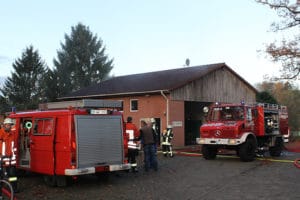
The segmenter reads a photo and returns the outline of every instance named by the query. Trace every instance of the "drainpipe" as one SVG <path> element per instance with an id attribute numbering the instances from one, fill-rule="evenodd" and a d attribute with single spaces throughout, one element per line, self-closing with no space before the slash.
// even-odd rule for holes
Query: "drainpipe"
<path id="1" fill-rule="evenodd" d="M 162 96 L 163 96 L 166 101 L 166 107 L 167 105 L 166 112 L 166 117 L 167 125 L 169 125 L 169 100 L 165 94 L 164 95 L 163 90 L 160 91 Z"/>

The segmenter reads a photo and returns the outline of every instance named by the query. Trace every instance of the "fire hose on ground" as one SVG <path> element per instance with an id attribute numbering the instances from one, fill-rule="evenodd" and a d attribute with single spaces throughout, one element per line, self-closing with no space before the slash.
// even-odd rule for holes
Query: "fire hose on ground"
<path id="1" fill-rule="evenodd" d="M 294 163 L 295 166 L 300 169 L 300 165 L 299 161 L 300 163 L 300 158 L 299 158 L 295 160 Z"/>
<path id="2" fill-rule="evenodd" d="M 184 156 L 199 157 L 204 156 L 200 153 L 199 149 L 179 149 L 175 151 L 175 154 L 180 156 Z M 265 158 L 255 158 L 258 160 L 265 160 L 273 162 L 290 163 L 294 163 L 295 166 L 300 169 L 300 158 L 293 161 L 293 160 L 275 159 L 271 158 L 267 158 L 263 157 Z M 233 155 L 227 154 L 224 152 L 221 153 L 223 154 L 219 154 L 218 157 L 229 158 L 238 158 L 238 157 Z"/>

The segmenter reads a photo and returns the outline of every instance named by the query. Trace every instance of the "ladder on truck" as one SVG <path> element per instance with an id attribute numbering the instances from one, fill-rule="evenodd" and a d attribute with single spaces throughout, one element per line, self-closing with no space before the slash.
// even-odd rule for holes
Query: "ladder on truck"
<path id="1" fill-rule="evenodd" d="M 257 105 L 263 107 L 264 109 L 273 110 L 277 110 L 283 113 L 287 113 L 287 106 L 280 105 L 276 104 L 264 103 L 257 103 Z"/>

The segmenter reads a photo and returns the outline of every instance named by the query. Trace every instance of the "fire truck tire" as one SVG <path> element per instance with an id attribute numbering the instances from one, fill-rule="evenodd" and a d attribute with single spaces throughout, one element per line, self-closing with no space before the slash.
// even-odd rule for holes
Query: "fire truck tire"
<path id="1" fill-rule="evenodd" d="M 269 148 L 270 155 L 274 157 L 279 157 L 281 155 L 283 148 L 283 139 L 279 137 L 277 139 L 276 137 L 275 146 Z"/>
<path id="2" fill-rule="evenodd" d="M 62 176 L 64 175 L 58 176 L 57 174 L 56 178 L 56 182 L 58 187 L 65 187 L 69 185 L 70 185 L 71 181 L 71 177 L 67 176 Z"/>
<path id="3" fill-rule="evenodd" d="M 43 179 L 44 177 L 44 180 L 45 184 L 46 182 L 46 185 L 53 187 L 57 186 L 56 177 L 55 175 L 44 175 Z"/>
<path id="4" fill-rule="evenodd" d="M 47 185 L 51 187 L 57 187 L 55 186 L 61 187 L 65 187 L 71 184 L 72 180 L 71 181 L 71 177 L 66 176 L 52 175 L 44 175 L 44 181 L 46 184 Z"/>
<path id="5" fill-rule="evenodd" d="M 240 157 L 241 161 L 248 162 L 253 161 L 255 158 L 255 153 L 257 146 L 256 141 L 252 138 L 247 138 L 245 142 L 242 144 L 240 146 L 238 150 L 239 151 L 238 154 Z"/>
<path id="6" fill-rule="evenodd" d="M 207 160 L 211 160 L 215 159 L 217 154 L 217 149 L 218 151 L 217 147 L 210 145 L 202 145 L 202 152 L 203 158 L 205 158 Z"/>

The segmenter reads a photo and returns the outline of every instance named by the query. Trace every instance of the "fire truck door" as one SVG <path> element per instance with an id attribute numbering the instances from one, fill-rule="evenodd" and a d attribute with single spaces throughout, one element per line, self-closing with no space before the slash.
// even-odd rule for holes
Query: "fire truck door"
<path id="1" fill-rule="evenodd" d="M 30 149 L 29 138 L 31 134 L 32 130 L 32 118 L 22 118 L 21 121 L 20 125 L 19 146 L 19 165 L 24 168 L 29 168 L 30 166 Z"/>
<path id="2" fill-rule="evenodd" d="M 252 112 L 253 112 L 250 107 L 249 109 L 248 107 L 246 115 L 246 119 L 245 128 L 250 131 L 254 131 L 254 121 Z"/>
<path id="3" fill-rule="evenodd" d="M 39 118 L 34 120 L 32 133 L 30 137 L 30 150 L 31 160 L 30 165 L 31 171 L 32 171 L 45 174 L 53 175 L 54 173 L 54 148 L 55 124 L 55 120 L 52 118 Z"/>

